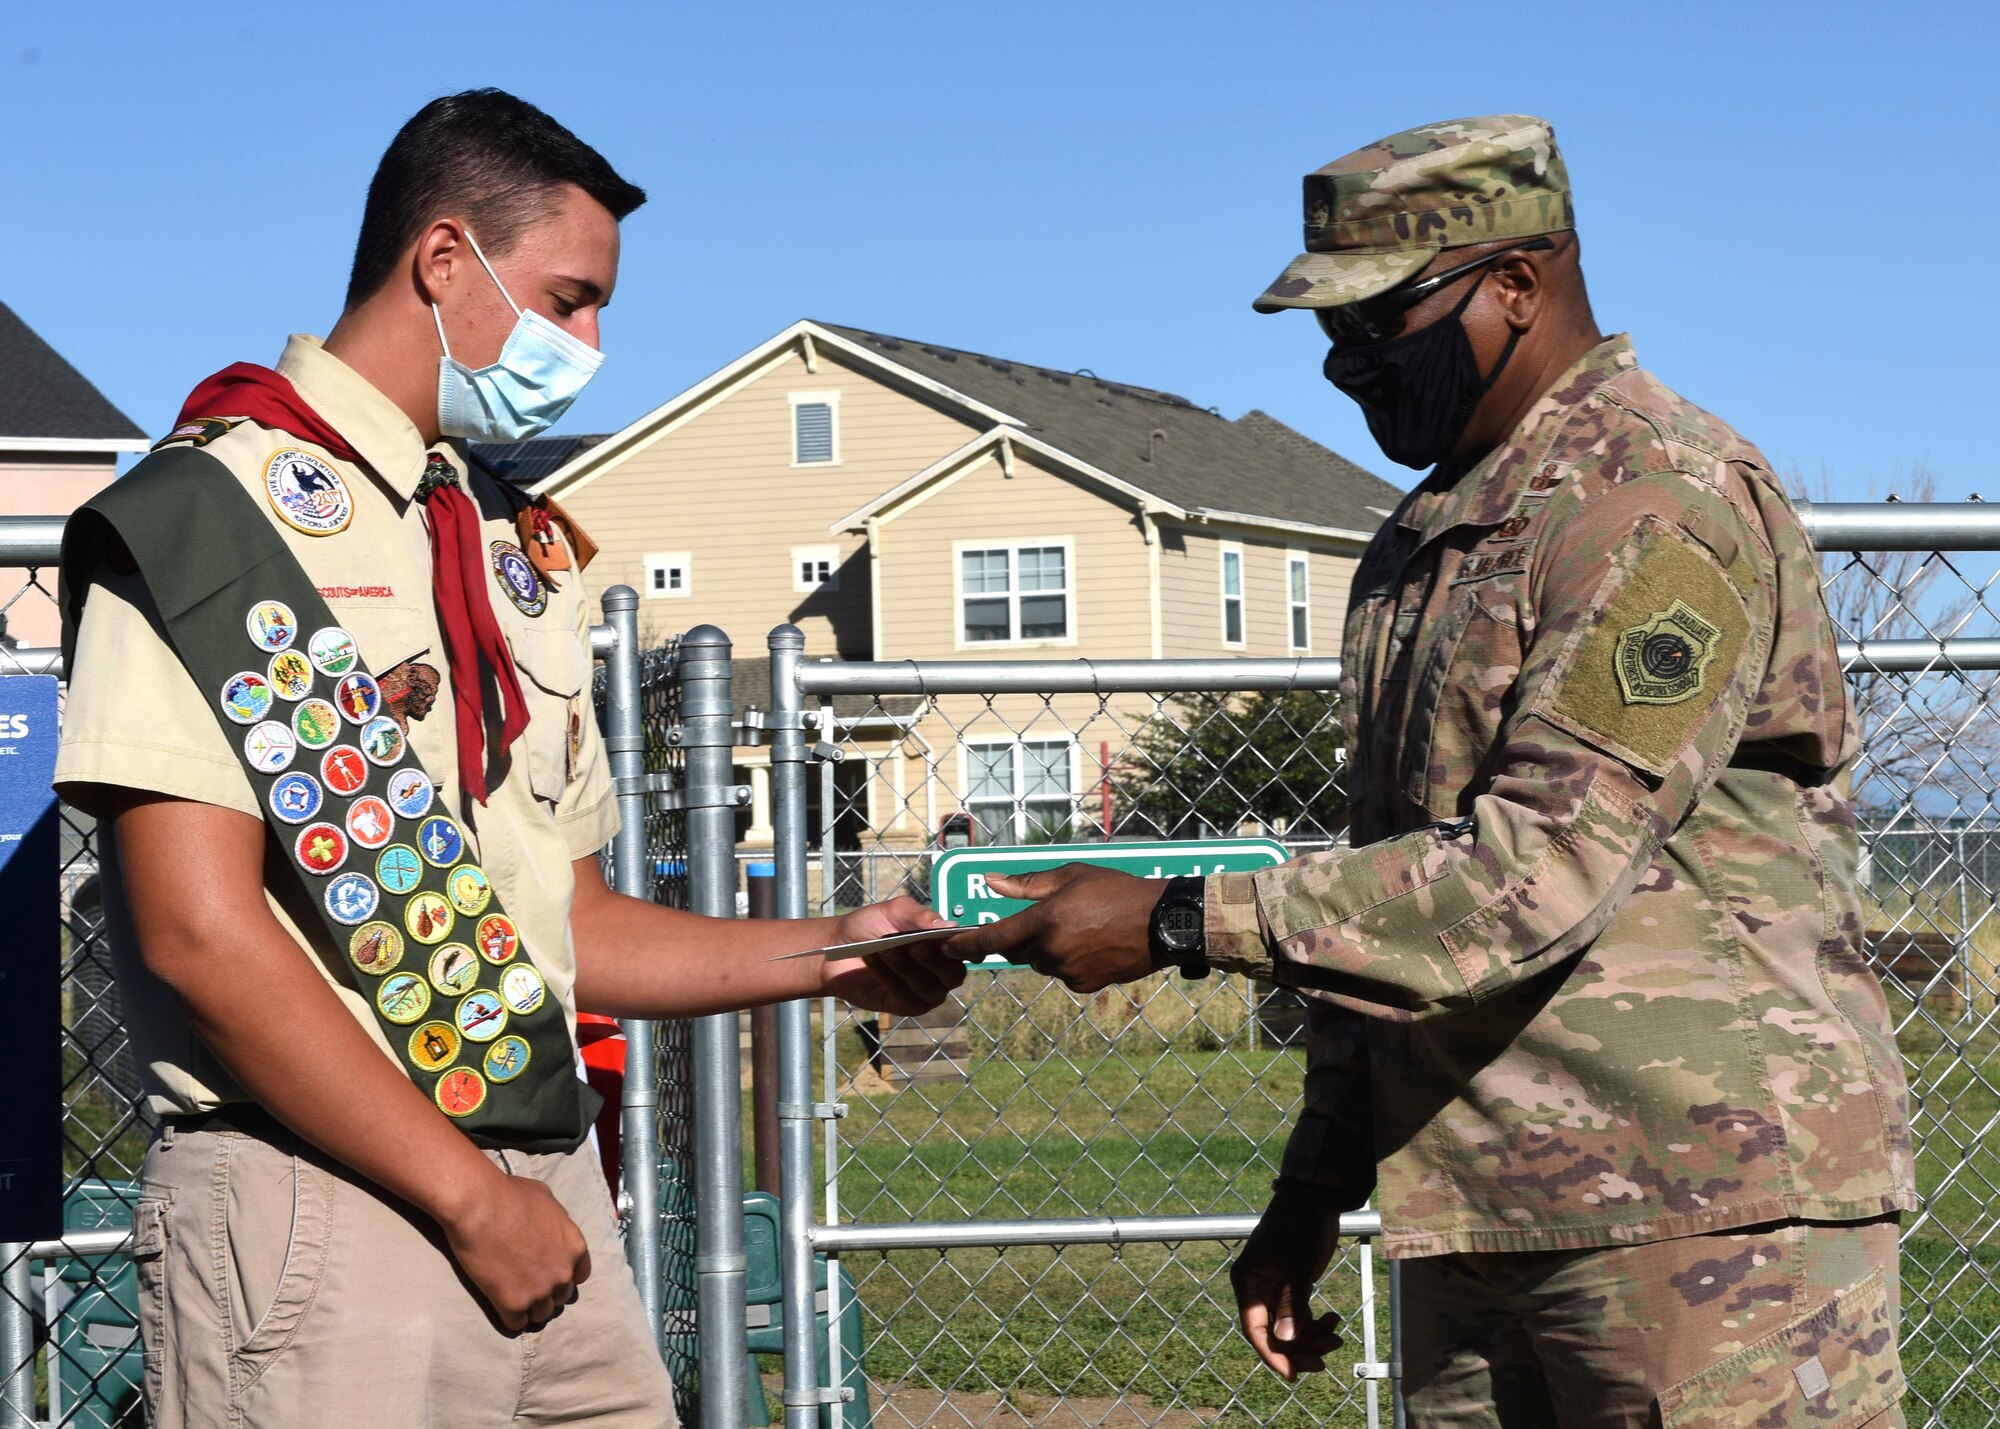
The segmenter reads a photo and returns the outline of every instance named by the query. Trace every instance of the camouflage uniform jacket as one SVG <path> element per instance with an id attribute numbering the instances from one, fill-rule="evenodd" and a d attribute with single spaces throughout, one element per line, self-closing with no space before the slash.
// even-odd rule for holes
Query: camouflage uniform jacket
<path id="1" fill-rule="evenodd" d="M 1353 847 L 1209 882 L 1209 941 L 1216 964 L 1299 988 L 1310 1005 L 1306 1105 L 1286 1150 L 1285 1175 L 1323 1185 L 1344 1209 L 1375 1193 L 1391 1256 L 1574 1248 L 1656 1240 L 1793 1217 L 1848 1221 L 1915 1206 L 1905 1086 L 1881 987 L 1865 961 L 1849 771 L 1858 745 L 1813 550 L 1763 457 L 1726 425 L 1661 386 L 1618 337 L 1593 349 L 1540 399 L 1510 441 L 1456 481 L 1419 486 L 1373 539 L 1355 575 L 1346 627 L 1342 703 L 1351 762 Z"/>

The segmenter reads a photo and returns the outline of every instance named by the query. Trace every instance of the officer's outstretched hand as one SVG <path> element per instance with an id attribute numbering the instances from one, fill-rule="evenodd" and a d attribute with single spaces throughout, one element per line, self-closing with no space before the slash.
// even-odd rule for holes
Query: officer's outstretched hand
<path id="1" fill-rule="evenodd" d="M 1027 963 L 1079 993 L 1091 993 L 1116 983 L 1134 981 L 1156 971 L 1149 952 L 1148 923 L 1162 884 L 1113 870 L 1082 864 L 1071 865 L 1018 875 L 989 877 L 988 887 L 1007 898 L 1034 900 L 1034 907 L 971 931 L 945 945 L 953 956 L 971 962 L 997 955 L 1010 962 Z"/>
<path id="2" fill-rule="evenodd" d="M 943 949 L 956 946 L 956 940 L 948 944 L 929 944 L 888 950 L 866 958 L 829 959 L 825 965 L 825 991 L 859 1007 L 905 1016 L 917 1015 L 939 1005 L 965 978 L 965 967 L 956 954 Z M 860 942 L 903 932 L 949 926 L 949 921 L 917 901 L 903 897 L 853 910 L 839 919 L 839 941 Z"/>
<path id="3" fill-rule="evenodd" d="M 1325 1370 L 1325 1356 L 1341 1345 L 1338 1313 L 1312 1314 L 1312 1290 L 1331 1261 L 1338 1242 L 1338 1213 L 1329 1210 L 1324 1196 L 1313 1188 L 1282 1182 L 1230 1272 L 1243 1333 L 1264 1363 L 1289 1382 L 1302 1373 Z"/>

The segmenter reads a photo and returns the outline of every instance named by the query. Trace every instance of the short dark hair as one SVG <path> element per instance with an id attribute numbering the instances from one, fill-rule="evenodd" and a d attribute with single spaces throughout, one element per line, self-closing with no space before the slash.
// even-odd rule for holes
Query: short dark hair
<path id="1" fill-rule="evenodd" d="M 395 134 L 370 183 L 346 298 L 350 310 L 387 285 L 402 254 L 428 224 L 447 214 L 464 217 L 489 255 L 506 252 L 524 228 L 548 212 L 551 191 L 565 184 L 576 185 L 621 221 L 647 199 L 644 191 L 621 177 L 600 154 L 539 108 L 497 88 L 480 88 L 442 97 L 424 106 Z"/>

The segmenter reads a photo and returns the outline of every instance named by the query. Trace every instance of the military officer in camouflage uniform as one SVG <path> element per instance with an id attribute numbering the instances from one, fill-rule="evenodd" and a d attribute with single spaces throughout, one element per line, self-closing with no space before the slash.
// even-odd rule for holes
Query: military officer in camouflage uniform
<path id="1" fill-rule="evenodd" d="M 1023 954 L 1083 991 L 1175 964 L 1263 976 L 1309 999 L 1306 1095 L 1269 1207 L 1233 1272 L 1245 1335 L 1279 1374 L 1322 1368 L 1338 1337 L 1309 1295 L 1334 1252 L 1338 1214 L 1376 1197 L 1388 1255 L 1404 1260 L 1404 1391 L 1413 1425 L 1754 1426 L 1901 1424 L 1895 1217 L 1915 1205 L 1904 1081 L 1882 991 L 1864 958 L 1850 774 L 1858 738 L 1807 538 L 1761 452 L 1642 370 L 1627 339 L 1599 334 L 1582 280 L 1565 167 L 1543 121 L 1507 115 L 1427 125 L 1362 148 L 1305 178 L 1306 248 L 1255 306 L 1311 309 L 1332 341 L 1325 375 L 1361 405 L 1386 455 L 1430 473 L 1379 531 L 1358 566 L 1345 630 L 1342 707 L 1352 764 L 1352 845 L 1261 872 L 1155 885 L 1076 867 L 1014 881 L 1038 907 L 966 938 L 966 952 Z"/>

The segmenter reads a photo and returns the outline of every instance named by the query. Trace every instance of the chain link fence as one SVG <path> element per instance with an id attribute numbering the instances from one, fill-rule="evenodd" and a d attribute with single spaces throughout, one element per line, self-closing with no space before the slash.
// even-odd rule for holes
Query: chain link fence
<path id="1" fill-rule="evenodd" d="M 833 1250 L 862 1311 L 858 1335 L 844 1341 L 842 1277 L 788 1322 L 787 1398 L 794 1413 L 887 1425 L 1374 1424 L 1390 1407 L 1346 1367 L 1392 1360 L 1384 1265 L 1350 1240 L 1321 1291 L 1350 1321 L 1334 1372 L 1289 1387 L 1258 1368 L 1237 1337 L 1226 1272 L 1233 1246 L 1264 1201 L 1300 1087 L 1296 1004 L 1223 977 L 1190 984 L 1166 977 L 1084 999 L 1021 970 L 978 970 L 942 1018 L 869 1026 L 835 1005 L 811 1031 L 812 1084 L 787 1094 L 788 1115 L 828 1129 L 805 1176 L 814 1225 L 787 1222 L 803 1250 Z M 1868 946 L 1887 984 L 1912 1082 L 1923 1209 L 1904 1224 L 1904 1349 L 1913 1426 L 2000 1423 L 2000 1048 L 2000 927 L 1994 913 L 2000 628 L 1990 560 L 1956 553 L 2000 546 L 2000 513 L 1875 509 L 1869 526 L 1819 520 L 1829 599 L 1847 637 L 1865 749 L 1855 780 L 1867 861 Z M 799 743 L 845 756 L 804 764 L 797 853 L 806 889 L 791 912 L 928 889 L 935 852 L 975 830 L 980 842 L 1263 834 L 1298 852 L 1336 844 L 1344 826 L 1344 758 L 1323 673 L 1292 690 L 1227 692 L 1225 677 L 1165 689 L 1139 672 L 1084 693 L 868 693 L 823 706 L 803 686 L 839 673 L 791 676 Z M 138 1362 L 129 1265 L 117 1251 L 150 1128 L 119 1018 L 89 822 L 66 811 L 63 878 L 65 1246 L 11 1247 L 4 1256 L 0 1376 L 17 1424 L 137 1424 Z M 660 1303 L 665 1351 L 679 1383 L 694 1392 L 695 1245 L 688 1198 L 695 1070 L 688 1029 L 665 1025 L 656 1041 Z M 651 788 L 679 785 L 678 653 L 649 651 L 639 676 Z M 649 800 L 643 861 L 654 897 L 687 903 L 686 814 Z M 870 1249 L 870 1230 L 1033 1221 L 1041 1231 L 1010 1244 Z M 53 566 L 32 567 L 2 606 L 11 618 L 52 605 Z M 48 669 L 50 652 L 0 646 L 0 676 Z M 1149 1234 L 1107 1243 L 1074 1228 L 1108 1216 Z M 867 1397 L 824 1407 L 813 1386 L 844 1383 Z"/>
<path id="2" fill-rule="evenodd" d="M 848 1108 L 825 1125 L 814 1246 L 841 1249 L 866 1320 L 865 1371 L 876 1425 L 1371 1424 L 1388 1413 L 1346 1363 L 1376 1361 L 1388 1329 L 1366 1245 L 1349 1242 L 1320 1290 L 1354 1330 L 1331 1373 L 1288 1386 L 1262 1370 L 1236 1332 L 1225 1239 L 1059 1244 L 1048 1222 L 1071 1217 L 1254 1216 L 1264 1205 L 1301 1085 L 1297 1001 L 1222 977 L 1190 984 L 1168 975 L 1083 998 L 1025 970 L 975 970 L 956 1004 L 935 1017 L 886 1026 L 830 1004 L 817 1050 L 823 1096 Z M 2000 545 L 2000 514 L 1961 509 L 1951 528 L 1919 509 L 1827 507 L 1817 513 L 1828 603 L 1840 627 L 1864 750 L 1854 778 L 1864 849 L 1867 948 L 1885 983 L 1910 1074 L 1923 1210 L 1905 1219 L 1903 1352 L 1912 1425 L 2000 1424 L 2000 1059 L 2000 923 L 1993 918 L 2000 838 L 2000 606 L 1989 551 Z M 1338 844 L 1345 825 L 1345 759 L 1327 673 L 1288 689 L 1232 690 L 1227 671 L 1202 687 L 1146 688 L 1144 671 L 1099 665 L 1081 692 L 983 691 L 962 663 L 801 668 L 793 680 L 824 755 L 813 771 L 806 880 L 822 912 L 904 892 L 926 898 L 937 853 L 956 842 L 1041 843 L 1258 834 L 1300 853 Z M 922 1239 L 927 1225 L 1025 1220 L 1012 1245 L 868 1249 Z M 774 710 L 797 697 L 774 659 Z"/>

